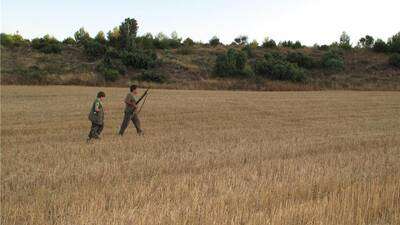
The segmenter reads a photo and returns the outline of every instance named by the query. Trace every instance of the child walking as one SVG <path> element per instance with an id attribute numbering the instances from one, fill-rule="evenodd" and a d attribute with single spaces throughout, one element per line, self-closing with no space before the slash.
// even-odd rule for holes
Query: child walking
<path id="1" fill-rule="evenodd" d="M 101 91 L 97 94 L 97 97 L 93 103 L 91 110 L 89 114 L 89 119 L 92 123 L 90 132 L 87 139 L 88 143 L 91 139 L 100 139 L 100 135 L 104 127 L 104 113 L 103 102 L 105 98 L 105 93 Z"/>

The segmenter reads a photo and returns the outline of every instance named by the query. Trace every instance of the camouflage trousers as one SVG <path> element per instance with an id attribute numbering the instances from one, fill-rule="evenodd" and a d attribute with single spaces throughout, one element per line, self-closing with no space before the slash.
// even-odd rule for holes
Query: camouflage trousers
<path id="1" fill-rule="evenodd" d="M 142 131 L 139 118 L 138 117 L 137 113 L 133 113 L 125 112 L 124 118 L 120 129 L 119 134 L 122 136 L 124 133 L 129 124 L 129 123 L 131 120 L 134 125 L 138 134 L 141 134 L 142 132 Z"/>
<path id="2" fill-rule="evenodd" d="M 98 139 L 104 127 L 104 124 L 100 124 L 92 123 L 91 129 L 89 135 L 88 134 L 89 139 L 96 138 L 94 139 Z"/>

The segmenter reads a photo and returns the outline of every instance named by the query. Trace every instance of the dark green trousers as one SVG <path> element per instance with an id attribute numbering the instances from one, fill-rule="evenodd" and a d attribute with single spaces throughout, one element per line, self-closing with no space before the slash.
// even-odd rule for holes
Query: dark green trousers
<path id="1" fill-rule="evenodd" d="M 88 134 L 89 139 L 96 138 L 94 139 L 98 139 L 104 127 L 104 124 L 100 124 L 94 123 L 92 122 L 91 130 L 90 131 L 89 136 Z"/>
<path id="2" fill-rule="evenodd" d="M 119 134 L 122 136 L 124 133 L 129 124 L 129 123 L 131 120 L 134 125 L 138 134 L 141 134 L 142 132 L 142 131 L 139 118 L 138 117 L 137 113 L 125 112 L 124 118 L 120 129 Z"/>

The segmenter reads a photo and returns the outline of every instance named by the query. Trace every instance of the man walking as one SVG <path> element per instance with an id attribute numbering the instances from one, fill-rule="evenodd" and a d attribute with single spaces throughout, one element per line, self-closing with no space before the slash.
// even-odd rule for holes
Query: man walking
<path id="1" fill-rule="evenodd" d="M 140 125 L 140 121 L 138 117 L 138 113 L 137 110 L 138 108 L 137 103 L 139 99 L 138 94 L 138 88 L 135 84 L 130 86 L 130 91 L 127 95 L 124 102 L 125 102 L 125 108 L 124 117 L 119 133 L 122 137 L 124 133 L 127 127 L 128 127 L 129 121 L 132 121 L 136 129 L 138 135 L 143 135 L 143 132 Z"/>
<path id="2" fill-rule="evenodd" d="M 104 127 L 104 110 L 102 102 L 104 101 L 105 97 L 105 93 L 101 91 L 97 94 L 97 97 L 93 103 L 92 106 L 91 110 L 89 114 L 89 119 L 92 123 L 90 133 L 89 133 L 87 141 L 89 141 L 92 139 L 100 139 L 99 135 L 100 135 Z"/>

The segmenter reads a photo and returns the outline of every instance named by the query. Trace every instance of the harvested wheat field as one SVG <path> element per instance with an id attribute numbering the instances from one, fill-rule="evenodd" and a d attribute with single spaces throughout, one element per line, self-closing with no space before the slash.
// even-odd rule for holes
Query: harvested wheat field
<path id="1" fill-rule="evenodd" d="M 71 87 L 57 86 L 47 87 L 1 86 L 1 224 L 8 225 L 39 224 L 79 225 L 84 224 L 196 224 L 200 225 L 253 224 L 289 225 L 293 224 L 346 225 L 373 225 L 400 224 L 400 92 L 249 92 L 152 90 L 140 116 L 145 133 L 144 137 L 137 137 L 131 123 L 124 138 L 118 137 L 117 132 L 123 116 L 123 100 L 129 89 L 117 88 Z M 99 90 L 106 91 L 105 105 L 108 109 L 102 140 L 89 144 L 85 142 L 90 126 L 87 116 L 94 97 Z"/>

